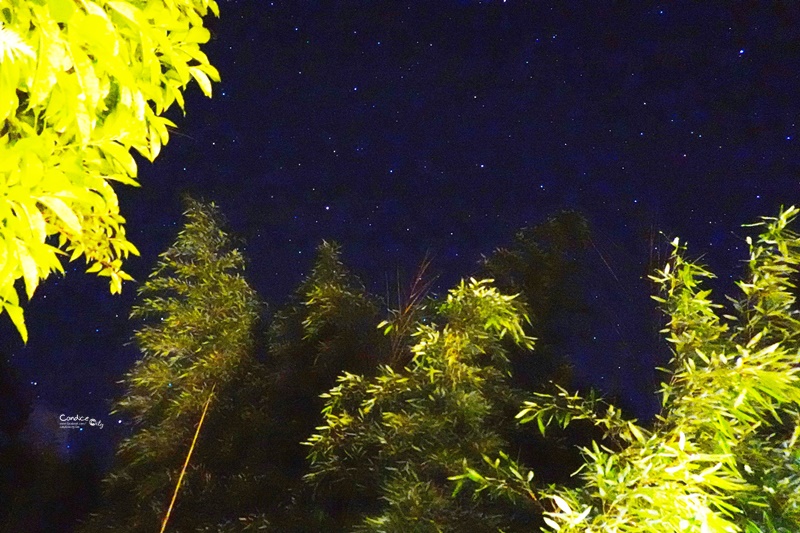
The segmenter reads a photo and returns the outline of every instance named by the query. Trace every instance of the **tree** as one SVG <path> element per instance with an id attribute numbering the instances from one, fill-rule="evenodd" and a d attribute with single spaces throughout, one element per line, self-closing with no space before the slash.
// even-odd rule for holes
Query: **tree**
<path id="1" fill-rule="evenodd" d="M 267 364 L 271 378 L 270 397 L 270 428 L 263 443 L 269 450 L 273 485 L 273 500 L 280 508 L 268 509 L 276 526 L 300 530 L 315 530 L 321 528 L 319 518 L 325 512 L 326 502 L 314 497 L 303 484 L 303 476 L 307 471 L 307 450 L 301 443 L 309 437 L 320 423 L 320 412 L 325 402 L 319 397 L 335 385 L 337 376 L 345 372 L 374 375 L 379 364 L 387 360 L 389 349 L 387 340 L 376 327 L 380 319 L 380 307 L 377 298 L 367 292 L 362 283 L 343 263 L 338 243 L 323 241 L 318 247 L 311 273 L 302 281 L 288 305 L 274 316 L 269 328 Z"/>
<path id="2" fill-rule="evenodd" d="M 486 281 L 469 280 L 454 288 L 438 306 L 438 323 L 418 323 L 414 333 L 413 358 L 404 370 L 382 365 L 374 379 L 347 372 L 338 379 L 338 385 L 325 394 L 324 423 L 310 440 L 311 470 L 307 478 L 318 493 L 341 497 L 345 511 L 336 524 L 340 529 L 360 522 L 360 529 L 371 531 L 492 531 L 515 524 L 497 502 L 473 501 L 468 498 L 451 499 L 448 478 L 461 470 L 463 461 L 499 453 L 505 444 L 496 427 L 500 422 L 498 404 L 513 393 L 506 383 L 507 357 L 502 342 L 505 337 L 530 348 L 534 340 L 523 333 L 524 316 L 513 296 L 504 296 Z"/>
<path id="3" fill-rule="evenodd" d="M 128 276 L 122 269 L 122 260 L 138 251 L 128 240 L 112 182 L 138 186 L 136 162 L 130 153 L 131 147 L 152 162 L 169 139 L 167 127 L 175 125 L 163 115 L 174 102 L 184 105 L 182 92 L 192 78 L 196 80 L 205 94 L 211 97 L 211 80 L 219 81 L 219 74 L 199 47 L 211 37 L 201 18 L 209 11 L 219 14 L 215 0 L 182 0 L 139 2 L 120 0 L 52 0 L 32 1 L 0 0 L 0 175 L 5 199 L 0 205 L 0 310 L 7 312 L 24 340 L 28 338 L 15 281 L 23 278 L 27 296 L 30 300 L 39 282 L 54 271 L 63 272 L 60 256 L 85 257 L 90 271 L 110 278 L 111 293 L 118 293 Z"/>
<path id="4" fill-rule="evenodd" d="M 173 245 L 162 256 L 155 270 L 139 290 L 141 302 L 132 309 L 131 318 L 143 321 L 133 337 L 143 356 L 125 376 L 126 394 L 116 402 L 115 411 L 128 416 L 135 432 L 118 447 L 116 468 L 105 481 L 107 505 L 88 525 L 86 530 L 157 531 L 205 404 L 212 395 L 209 412 L 170 523 L 175 530 L 188 530 L 224 519 L 227 513 L 249 513 L 252 501 L 236 499 L 240 487 L 253 481 L 249 464 L 259 464 L 268 451 L 251 448 L 247 438 L 253 434 L 239 431 L 265 418 L 258 395 L 250 394 L 263 378 L 253 357 L 253 331 L 259 318 L 260 302 L 243 277 L 245 260 L 222 229 L 223 221 L 215 205 L 189 201 L 185 224 Z"/>
<path id="5" fill-rule="evenodd" d="M 655 297 L 670 319 L 664 331 L 673 348 L 670 381 L 662 385 L 663 409 L 653 428 L 646 429 L 623 417 L 618 409 L 595 398 L 584 398 L 563 390 L 556 395 L 538 394 L 517 414 L 523 423 L 536 420 L 541 431 L 556 423 L 562 427 L 579 418 L 598 424 L 615 443 L 613 447 L 595 445 L 584 450 L 583 486 L 573 489 L 536 487 L 525 468 L 502 456 L 489 477 L 466 465 L 464 473 L 452 477 L 460 491 L 466 483 L 499 493 L 547 501 L 547 524 L 554 530 L 564 532 L 697 532 L 789 533 L 800 530 L 800 382 L 800 326 L 794 293 L 800 260 L 800 236 L 787 228 L 800 211 L 794 206 L 756 224 L 764 230 L 756 242 L 750 238 L 749 278 L 737 284 L 744 295 L 732 301 L 734 314 L 719 314 L 720 305 L 709 299 L 710 291 L 702 288 L 701 280 L 714 276 L 701 265 L 684 259 L 685 247 L 675 238 L 670 262 L 652 278 L 661 286 L 662 295 Z"/>
<path id="6" fill-rule="evenodd" d="M 275 316 L 271 324 L 268 336 L 270 363 L 278 373 L 296 372 L 307 375 L 310 371 L 318 383 L 312 388 L 328 390 L 342 370 L 354 372 L 371 372 L 386 353 L 385 341 L 376 328 L 380 313 L 379 301 L 366 291 L 361 280 L 350 272 L 341 260 L 341 248 L 338 243 L 323 241 L 318 247 L 311 274 L 304 279 L 296 290 L 293 301 Z"/>
<path id="7" fill-rule="evenodd" d="M 269 396 L 269 426 L 260 445 L 270 450 L 269 478 L 272 485 L 270 503 L 260 508 L 261 514 L 217 525 L 220 530 L 234 530 L 247 524 L 254 528 L 264 525 L 272 530 L 340 530 L 380 508 L 377 492 L 352 487 L 352 483 L 302 485 L 300 481 L 307 468 L 305 448 L 299 445 L 319 424 L 319 411 L 325 406 L 318 396 L 329 391 L 342 373 L 357 375 L 366 380 L 373 379 L 381 363 L 401 374 L 415 357 L 412 347 L 417 326 L 437 319 L 436 309 L 442 303 L 427 295 L 430 282 L 426 274 L 429 261 L 424 261 L 407 294 L 399 294 L 398 309 L 390 312 L 389 320 L 374 328 L 380 317 L 377 299 L 366 292 L 362 283 L 342 264 L 339 244 L 324 242 L 319 247 L 311 274 L 303 280 L 290 303 L 273 317 L 268 334 L 268 363 L 271 380 Z M 512 255 L 518 260 L 498 263 L 494 270 L 500 275 L 505 286 L 527 289 L 538 283 L 554 287 L 569 286 L 568 273 L 581 243 L 581 218 L 564 214 L 524 234 L 502 260 Z M 494 422 L 491 429 L 517 453 L 523 447 L 515 439 L 520 435 L 528 445 L 534 432 L 517 430 L 512 418 L 525 395 L 504 385 L 488 389 Z M 579 457 L 570 450 L 563 454 L 563 445 L 545 447 L 543 439 L 534 443 L 535 453 L 550 458 Z M 503 343 L 502 350 L 520 363 L 531 351 L 512 342 Z M 550 300 L 533 302 L 542 324 L 547 324 L 546 309 L 568 307 Z M 541 380 L 545 369 L 536 367 L 534 378 Z M 538 328 L 551 338 L 546 327 Z M 514 304 L 521 310 L 521 297 Z M 525 283 L 513 284 L 517 279 L 524 279 Z"/>
<path id="8" fill-rule="evenodd" d="M 530 319 L 529 334 L 537 339 L 534 357 L 526 347 L 507 342 L 505 346 L 511 366 L 510 384 L 515 388 L 527 391 L 557 390 L 554 386 L 571 387 L 576 354 L 592 346 L 592 327 L 596 328 L 602 312 L 590 303 L 591 273 L 593 267 L 587 253 L 591 238 L 589 224 L 585 217 L 577 211 L 560 211 L 538 224 L 520 229 L 510 246 L 498 248 L 481 262 L 480 275 L 494 280 L 494 284 L 503 294 L 518 294 L 517 302 L 523 306 Z M 574 483 L 571 474 L 584 462 L 577 448 L 591 443 L 592 439 L 602 439 L 602 433 L 585 421 L 573 424 L 556 438 L 538 435 L 527 427 L 511 423 L 498 426 L 508 444 L 507 453 L 535 469 L 539 483 Z M 506 403 L 505 410 L 510 420 L 519 411 L 519 403 Z"/>
<path id="9" fill-rule="evenodd" d="M 588 221 L 576 211 L 563 211 L 534 226 L 524 228 L 517 232 L 512 246 L 499 248 L 483 261 L 481 274 L 494 280 L 498 289 L 507 294 L 519 294 L 518 300 L 524 304 L 530 317 L 532 334 L 537 338 L 537 356 L 532 358 L 523 350 L 519 353 L 511 347 L 510 358 L 512 362 L 514 381 L 518 386 L 528 389 L 540 386 L 547 380 L 554 380 L 566 385 L 571 373 L 569 369 L 570 351 L 569 341 L 574 339 L 576 331 L 566 332 L 563 324 L 587 324 L 589 317 L 589 308 L 585 292 L 585 279 L 578 279 L 587 267 L 583 252 L 589 244 Z"/>

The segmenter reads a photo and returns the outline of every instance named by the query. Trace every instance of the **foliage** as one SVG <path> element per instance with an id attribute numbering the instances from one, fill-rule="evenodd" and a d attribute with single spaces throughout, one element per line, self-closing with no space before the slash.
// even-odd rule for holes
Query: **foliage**
<path id="1" fill-rule="evenodd" d="M 517 300 L 530 316 L 529 333 L 537 339 L 534 357 L 526 348 L 506 343 L 511 372 L 509 382 L 514 388 L 530 392 L 543 390 L 554 392 L 560 387 L 574 387 L 574 366 L 598 352 L 597 343 L 592 338 L 606 322 L 602 318 L 608 311 L 598 307 L 590 295 L 596 288 L 593 284 L 593 268 L 588 246 L 592 242 L 588 220 L 577 211 L 560 211 L 538 224 L 520 229 L 509 246 L 498 248 L 481 262 L 481 275 L 492 278 L 500 291 L 507 294 L 519 294 Z M 569 475 L 584 463 L 578 447 L 591 443 L 592 439 L 602 439 L 602 433 L 585 421 L 571 425 L 568 429 L 546 437 L 512 422 L 524 397 L 504 408 L 507 421 L 500 428 L 508 444 L 505 452 L 535 469 L 538 483 L 575 484 L 575 479 Z"/>
<path id="2" fill-rule="evenodd" d="M 199 528 L 197 533 L 262 533 L 276 531 L 267 517 L 263 514 L 253 514 L 233 520 L 228 520 L 212 526 L 207 526 Z"/>
<path id="3" fill-rule="evenodd" d="M 388 318 L 379 323 L 378 328 L 390 339 L 390 353 L 387 364 L 394 368 L 402 368 L 410 362 L 413 356 L 410 349 L 409 340 L 418 322 L 429 320 L 431 307 L 435 307 L 435 298 L 429 293 L 437 277 L 430 274 L 431 258 L 427 255 L 421 263 L 413 279 L 405 290 L 401 289 L 400 282 L 398 278 L 397 298 L 393 306 L 389 299 L 385 303 L 388 308 Z"/>
<path id="4" fill-rule="evenodd" d="M 539 306 L 543 300 L 552 305 L 564 283 L 563 279 L 576 270 L 579 253 L 589 244 L 590 233 L 588 222 L 583 215 L 575 211 L 562 211 L 550 217 L 541 224 L 523 228 L 516 233 L 513 244 L 509 247 L 499 248 L 483 261 L 486 272 L 496 276 L 495 283 L 505 292 L 521 292 L 520 298 L 530 307 Z M 540 316 L 531 316 L 532 321 L 538 318 L 544 320 L 546 315 L 544 306 Z M 575 299 L 575 294 L 569 294 L 570 299 Z"/>
<path id="5" fill-rule="evenodd" d="M 231 426 L 240 427 L 258 423 L 264 416 L 256 392 L 262 379 L 252 356 L 254 331 L 260 309 L 258 298 L 242 276 L 246 264 L 241 253 L 232 247 L 231 239 L 221 228 L 223 222 L 215 206 L 189 201 L 185 225 L 174 244 L 162 255 L 157 267 L 139 291 L 141 302 L 134 307 L 130 317 L 143 321 L 134 336 L 142 355 L 125 378 L 127 393 L 116 402 L 115 411 L 129 416 L 135 432 L 118 449 L 118 465 L 106 481 L 108 505 L 86 530 L 153 531 L 160 523 L 204 404 L 215 386 L 217 396 L 212 400 L 207 422 L 194 455 L 170 523 L 178 530 L 185 530 L 188 524 L 215 523 L 222 518 L 218 513 L 233 512 L 249 503 L 236 500 L 237 488 L 252 481 L 248 464 L 250 442 L 241 440 L 253 434 L 230 431 Z"/>
<path id="6" fill-rule="evenodd" d="M 131 278 L 122 271 L 122 260 L 138 251 L 127 239 L 112 181 L 136 186 L 137 165 L 129 150 L 133 148 L 152 162 L 169 139 L 167 127 L 175 125 L 163 115 L 175 101 L 183 108 L 183 91 L 191 79 L 195 79 L 205 94 L 211 96 L 211 80 L 219 81 L 219 75 L 199 47 L 211 37 L 201 18 L 209 11 L 219 14 L 215 0 L 160 0 L 147 2 L 119 0 L 42 0 L 38 1 L 0 0 L 0 179 L 5 197 L 0 209 L 0 311 L 5 310 L 25 340 L 27 333 L 14 282 L 22 277 L 28 299 L 41 281 L 54 271 L 64 272 L 59 256 L 68 255 L 72 261 L 83 254 L 90 266 L 87 271 L 110 278 L 111 293 L 119 293 L 123 281 Z"/>
<path id="7" fill-rule="evenodd" d="M 569 361 L 579 336 L 579 329 L 583 327 L 587 338 L 591 319 L 590 309 L 585 292 L 588 264 L 584 253 L 590 241 L 588 221 L 576 211 L 561 211 L 538 225 L 524 228 L 517 232 L 511 246 L 498 248 L 482 262 L 482 275 L 494 279 L 497 287 L 506 294 L 519 294 L 519 300 L 525 307 L 530 316 L 531 332 L 537 339 L 536 357 L 529 357 L 526 351 L 512 346 L 508 347 L 512 368 L 512 379 L 515 386 L 529 390 L 539 388 L 549 380 L 567 386 L 572 373 Z"/>
<path id="8" fill-rule="evenodd" d="M 418 323 L 414 334 L 413 358 L 407 367 L 398 371 L 383 365 L 374 379 L 347 372 L 339 378 L 338 385 L 325 394 L 324 423 L 308 441 L 312 466 L 307 478 L 319 493 L 341 496 L 344 507 L 357 501 L 360 505 L 350 510 L 362 516 L 360 529 L 370 531 L 490 531 L 510 521 L 490 502 L 474 502 L 467 498 L 451 499 L 447 477 L 459 471 L 464 460 L 480 458 L 482 454 L 496 454 L 503 446 L 503 439 L 494 429 L 498 422 L 497 400 L 514 393 L 505 383 L 507 360 L 502 342 L 504 338 L 530 348 L 534 340 L 522 331 L 525 318 L 513 296 L 503 295 L 486 280 L 472 280 L 457 285 L 438 306 L 438 320 L 445 320 L 445 325 Z"/>
<path id="9" fill-rule="evenodd" d="M 375 331 L 374 325 L 379 315 L 379 306 L 375 298 L 366 291 L 361 281 L 348 270 L 341 260 L 341 248 L 337 243 L 324 241 L 319 245 L 312 272 L 301 283 L 296 291 L 293 302 L 275 316 L 269 331 L 270 357 L 275 364 L 296 364 L 295 357 L 291 355 L 292 350 L 315 353 L 306 363 L 316 366 L 316 373 L 329 366 L 326 379 L 333 383 L 334 378 L 343 370 L 366 371 L 376 366 L 373 352 L 381 346 L 381 337 Z"/>
<path id="10" fill-rule="evenodd" d="M 299 524 L 307 524 L 307 531 L 321 528 L 317 517 L 324 514 L 319 503 L 301 482 L 306 469 L 306 450 L 300 443 L 311 435 L 318 424 L 323 403 L 319 396 L 335 385 L 336 377 L 346 371 L 373 375 L 379 363 L 385 360 L 389 349 L 386 340 L 375 327 L 380 318 L 378 301 L 368 293 L 359 279 L 349 271 L 342 261 L 340 245 L 323 241 L 318 248 L 312 271 L 299 285 L 291 302 L 274 316 L 269 328 L 267 366 L 271 381 L 269 397 L 271 403 L 269 432 L 264 443 L 270 451 L 270 464 L 275 474 L 272 478 L 274 501 L 283 507 L 272 514 L 273 522 L 279 525 L 284 518 L 291 523 L 282 525 L 284 531 L 288 527 L 303 529 Z"/>
<path id="11" fill-rule="evenodd" d="M 787 228 L 800 211 L 792 207 L 755 225 L 764 229 L 755 244 L 750 238 L 749 278 L 737 283 L 744 296 L 732 301 L 736 315 L 721 314 L 700 281 L 713 276 L 705 268 L 684 258 L 685 249 L 676 238 L 670 262 L 652 278 L 661 286 L 663 295 L 655 297 L 670 319 L 664 331 L 674 351 L 670 381 L 662 385 L 663 411 L 650 431 L 623 417 L 616 408 L 593 398 L 585 399 L 562 390 L 556 395 L 537 394 L 517 415 L 523 423 L 536 420 L 543 432 L 553 421 L 565 426 L 575 419 L 588 419 L 600 426 L 614 443 L 613 447 L 594 445 L 583 450 L 587 461 L 581 473 L 584 485 L 576 489 L 536 488 L 524 468 L 506 457 L 496 462 L 493 474 L 482 475 L 469 466 L 453 479 L 460 490 L 467 482 L 475 482 L 479 489 L 551 501 L 546 521 L 553 530 L 565 532 L 707 532 L 786 533 L 800 530 L 800 453 L 796 444 L 800 435 L 799 326 L 793 291 L 800 261 L 800 237 Z"/>

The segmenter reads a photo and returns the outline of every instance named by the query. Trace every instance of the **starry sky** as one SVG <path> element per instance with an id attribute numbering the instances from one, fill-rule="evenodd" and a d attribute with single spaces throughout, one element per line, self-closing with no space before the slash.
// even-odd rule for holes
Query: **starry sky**
<path id="1" fill-rule="evenodd" d="M 799 200 L 800 6 L 787 2 L 644 2 L 416 1 L 295 1 L 239 0 L 221 2 L 221 19 L 208 21 L 213 40 L 204 48 L 224 78 L 208 101 L 194 85 L 187 92 L 187 115 L 169 112 L 179 127 L 154 165 L 140 159 L 141 188 L 118 189 L 130 237 L 143 254 L 129 261 L 127 270 L 138 280 L 145 279 L 180 227 L 181 195 L 186 192 L 219 203 L 250 260 L 249 280 L 272 308 L 279 307 L 310 267 L 315 246 L 324 238 L 342 242 L 346 261 L 379 295 L 400 275 L 410 275 L 428 251 L 432 253 L 440 292 L 474 270 L 481 255 L 510 242 L 516 230 L 565 208 L 581 209 L 591 221 L 596 265 L 593 296 L 605 311 L 604 322 L 579 360 L 578 378 L 616 392 L 637 417 L 652 415 L 657 405 L 652 393 L 659 381 L 652 367 L 663 363 L 664 351 L 652 335 L 658 324 L 646 276 L 664 254 L 666 237 L 680 236 L 720 277 L 714 287 L 732 293 L 746 250 L 742 225 Z M 108 399 L 122 392 L 116 383 L 136 358 L 127 317 L 137 286 L 127 283 L 122 296 L 110 296 L 105 280 L 82 274 L 82 261 L 69 265 L 67 277 L 47 280 L 26 308 L 31 340 L 24 347 L 5 319 L 1 320 L 2 355 L 11 361 L 43 412 L 87 415 L 104 420 L 104 428 L 89 435 L 72 432 L 72 443 L 114 440 L 124 428 L 108 415 Z"/>

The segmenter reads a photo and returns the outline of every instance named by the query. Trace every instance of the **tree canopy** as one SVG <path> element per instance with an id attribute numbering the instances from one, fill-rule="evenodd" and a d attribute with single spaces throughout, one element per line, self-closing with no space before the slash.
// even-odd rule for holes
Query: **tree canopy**
<path id="1" fill-rule="evenodd" d="M 486 280 L 472 280 L 460 282 L 438 305 L 436 323 L 419 323 L 411 335 L 416 342 L 412 349 L 413 359 L 407 367 L 396 371 L 388 366 L 381 366 L 375 378 L 346 373 L 340 377 L 338 385 L 325 394 L 324 423 L 309 440 L 311 468 L 307 478 L 320 491 L 346 496 L 351 501 L 363 501 L 360 529 L 372 531 L 493 531 L 514 521 L 485 502 L 472 502 L 468 499 L 451 499 L 447 477 L 458 472 L 463 461 L 502 451 L 505 442 L 497 428 L 503 424 L 498 404 L 514 394 L 504 381 L 508 360 L 500 339 L 506 337 L 529 348 L 534 341 L 523 332 L 524 315 L 512 296 L 503 295 Z"/>
<path id="2" fill-rule="evenodd" d="M 117 466 L 105 482 L 109 505 L 90 524 L 87 530 L 152 531 L 160 522 L 204 406 L 215 390 L 217 396 L 210 403 L 208 427 L 217 429 L 205 433 L 191 465 L 191 473 L 171 521 L 177 528 L 188 515 L 194 523 L 203 523 L 203 518 L 213 522 L 242 503 L 228 497 L 241 482 L 240 471 L 227 476 L 217 474 L 233 470 L 229 460 L 245 470 L 241 443 L 224 427 L 226 423 L 244 425 L 243 419 L 258 423 L 265 413 L 258 413 L 258 398 L 247 396 L 248 384 L 257 384 L 258 376 L 253 367 L 253 331 L 257 324 L 260 308 L 259 300 L 242 275 L 246 262 L 223 229 L 223 220 L 214 205 L 190 201 L 185 225 L 172 246 L 162 254 L 158 266 L 139 290 L 141 301 L 132 309 L 131 318 L 142 321 L 134 336 L 142 355 L 125 378 L 126 394 L 115 403 L 115 410 L 131 420 L 134 433 L 119 446 Z M 213 507 L 206 504 L 210 494 L 221 496 L 232 506 Z"/>
<path id="3" fill-rule="evenodd" d="M 55 271 L 64 273 L 61 257 L 77 258 L 84 255 L 90 271 L 110 278 L 111 293 L 117 293 L 128 276 L 122 269 L 124 259 L 138 251 L 128 240 L 113 182 L 137 186 L 137 164 L 130 152 L 132 148 L 152 162 L 169 139 L 168 127 L 175 125 L 162 115 L 175 103 L 184 108 L 183 90 L 193 78 L 207 96 L 211 96 L 211 80 L 219 81 L 219 74 L 199 47 L 211 37 L 202 20 L 209 11 L 219 14 L 215 0 L 164 0 L 144 2 L 121 0 L 50 0 L 34 1 L 0 0 L 0 181 L 4 196 L 0 209 L 0 311 L 6 311 L 25 341 L 27 333 L 15 281 L 23 278 L 27 297 L 31 298 L 39 282 Z"/>
<path id="4" fill-rule="evenodd" d="M 762 234 L 750 244 L 749 270 L 728 310 L 714 301 L 702 281 L 713 276 L 705 267 L 686 258 L 687 247 L 675 238 L 668 263 L 651 277 L 662 290 L 654 297 L 668 319 L 664 332 L 674 354 L 661 391 L 664 406 L 654 421 L 643 425 L 595 392 L 571 393 L 554 365 L 529 368 L 543 374 L 520 385 L 511 378 L 512 357 L 537 359 L 531 330 L 550 337 L 547 321 L 552 310 L 574 306 L 528 300 L 540 283 L 554 289 L 567 281 L 564 257 L 579 248 L 551 244 L 585 232 L 578 218 L 553 219 L 487 264 L 520 296 L 505 294 L 490 280 L 466 279 L 442 297 L 416 295 L 379 325 L 379 302 L 343 264 L 338 244 L 322 242 L 313 269 L 287 306 L 272 317 L 263 348 L 255 344 L 251 332 L 258 314 L 256 296 L 241 277 L 242 260 L 221 228 L 215 208 L 194 203 L 188 213 L 188 223 L 141 291 L 143 299 L 132 315 L 145 321 L 135 337 L 144 355 L 128 376 L 129 393 L 116 405 L 134 418 L 136 433 L 120 447 L 118 468 L 111 477 L 107 511 L 85 529 L 146 530 L 156 524 L 210 384 L 218 391 L 177 509 L 174 527 L 187 531 L 531 531 L 540 528 L 561 532 L 646 533 L 657 532 L 790 533 L 800 528 L 800 343 L 800 321 L 795 302 L 800 261 L 800 235 L 790 229 L 800 210 L 792 207 L 758 223 Z M 574 457 L 561 451 L 579 444 L 582 457 L 579 474 L 567 479 Z M 542 440 L 518 439 L 538 429 Z M 549 472 L 547 462 L 557 461 L 560 475 Z M 537 324 L 529 325 L 528 306 L 536 312 Z M 252 356 L 264 348 L 263 364 Z"/>
<path id="5" fill-rule="evenodd" d="M 719 313 L 723 305 L 713 302 L 701 279 L 714 277 L 706 268 L 684 258 L 686 248 L 675 238 L 670 262 L 652 278 L 661 286 L 661 296 L 655 296 L 669 319 L 664 332 L 674 351 L 668 381 L 662 385 L 663 409 L 652 429 L 625 418 L 618 408 L 592 397 L 586 398 L 562 390 L 556 394 L 535 394 L 517 415 L 522 423 L 536 421 L 542 433 L 551 425 L 568 426 L 573 420 L 588 419 L 603 429 L 613 446 L 593 445 L 584 449 L 583 485 L 573 489 L 536 487 L 533 474 L 507 457 L 485 458 L 496 470 L 488 477 L 468 465 L 461 475 L 453 476 L 459 490 L 473 481 L 480 489 L 542 501 L 547 523 L 554 531 L 628 533 L 701 531 L 706 532 L 787 533 L 800 530 L 800 408 L 800 329 L 794 293 L 800 259 L 800 236 L 788 228 L 800 211 L 793 207 L 754 225 L 763 228 L 757 241 L 747 238 L 750 248 L 749 277 L 737 283 L 743 294 L 737 299 L 731 298 L 733 314 Z"/>

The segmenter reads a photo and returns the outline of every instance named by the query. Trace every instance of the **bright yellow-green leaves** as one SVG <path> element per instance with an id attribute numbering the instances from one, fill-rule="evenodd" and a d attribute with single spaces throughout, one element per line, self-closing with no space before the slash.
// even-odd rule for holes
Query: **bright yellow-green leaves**
<path id="1" fill-rule="evenodd" d="M 449 498 L 452 488 L 441 478 L 444 473 L 457 474 L 463 462 L 499 452 L 504 442 L 493 423 L 500 410 L 500 399 L 514 395 L 500 370 L 508 361 L 502 339 L 511 340 L 529 349 L 535 341 L 522 330 L 525 318 L 515 297 L 502 294 L 488 279 L 461 281 L 437 306 L 436 320 L 444 321 L 443 325 L 420 320 L 411 335 L 415 343 L 411 350 L 413 357 L 408 366 L 402 369 L 381 365 L 374 379 L 347 373 L 339 377 L 337 386 L 325 394 L 324 423 L 307 442 L 310 447 L 311 471 L 305 478 L 316 487 L 356 485 L 360 491 L 367 487 L 380 487 L 382 507 L 379 515 L 366 517 L 360 529 L 374 531 L 487 531 L 497 523 L 492 513 L 481 514 L 472 506 Z M 482 476 L 474 469 L 467 475 Z"/>
<path id="2" fill-rule="evenodd" d="M 734 313 L 721 315 L 722 305 L 714 303 L 701 281 L 713 276 L 707 269 L 684 258 L 686 248 L 675 238 L 669 263 L 651 278 L 661 286 L 661 295 L 656 297 L 669 319 L 664 332 L 673 349 L 670 380 L 662 385 L 663 410 L 653 427 L 647 430 L 622 417 L 618 409 L 593 397 L 584 398 L 561 389 L 555 394 L 536 393 L 516 417 L 523 423 L 536 421 L 542 434 L 553 422 L 565 428 L 572 420 L 587 419 L 603 430 L 611 448 L 596 444 L 583 450 L 586 460 L 580 472 L 584 483 L 580 488 L 535 487 L 532 475 L 503 454 L 493 464 L 495 474 L 478 476 L 465 464 L 464 473 L 453 477 L 457 491 L 467 481 L 503 494 L 516 493 L 547 504 L 543 517 L 550 529 L 564 533 L 664 533 L 703 532 L 786 533 L 800 531 L 800 359 L 800 322 L 795 297 L 800 261 L 800 235 L 788 228 L 800 211 L 793 206 L 754 225 L 763 228 L 758 240 L 747 238 L 750 247 L 749 276 L 737 284 L 743 295 L 731 300 Z"/>
<path id="3" fill-rule="evenodd" d="M 476 280 L 470 277 L 469 282 L 462 280 L 458 286 L 450 291 L 441 308 L 441 313 L 450 319 L 450 327 L 460 327 L 478 339 L 486 339 L 494 335 L 501 339 L 508 335 L 517 343 L 529 349 L 533 347 L 534 339 L 527 336 L 523 329 L 523 323 L 528 321 L 528 317 L 514 301 L 518 295 L 504 295 L 491 285 L 494 279 Z"/>
<path id="4" fill-rule="evenodd" d="M 193 78 L 207 96 L 211 96 L 211 81 L 219 81 L 219 74 L 199 47 L 211 37 L 202 20 L 208 12 L 219 15 L 215 0 L 0 0 L 0 196 L 0 303 L 26 340 L 27 334 L 15 282 L 23 278 L 27 297 L 31 298 L 39 282 L 55 271 L 63 272 L 61 256 L 73 260 L 84 255 L 90 271 L 110 278 L 111 293 L 119 293 L 124 280 L 132 279 L 122 270 L 122 261 L 138 251 L 127 239 L 112 180 L 137 187 L 137 165 L 130 152 L 131 147 L 152 162 L 169 139 L 167 127 L 174 125 L 161 115 L 175 102 L 183 109 L 183 91 Z"/>

